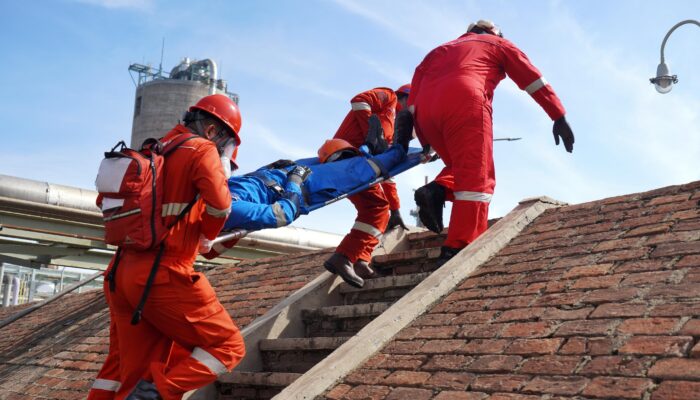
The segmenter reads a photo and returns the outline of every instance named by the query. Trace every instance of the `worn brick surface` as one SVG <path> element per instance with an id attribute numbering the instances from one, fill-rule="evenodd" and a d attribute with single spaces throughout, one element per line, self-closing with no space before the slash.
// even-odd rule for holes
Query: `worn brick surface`
<path id="1" fill-rule="evenodd" d="M 65 297 L 34 312 L 0 330 L 0 398 L 23 398 L 81 399 L 85 398 L 95 376 L 106 356 L 109 344 L 109 316 L 101 289 Z M 205 272 L 220 300 L 239 327 L 243 327 L 268 310 L 289 294 L 300 288 L 323 271 L 322 262 L 330 251 L 321 251 L 246 261 L 233 265 L 224 265 Z M 6 311 L 7 315 L 23 308 L 19 307 Z M 36 374 L 38 379 L 31 379 Z M 26 369 L 17 367 L 25 365 Z"/>
<path id="2" fill-rule="evenodd" d="M 659 383 L 660 384 L 653 393 L 651 399 L 654 400 L 687 400 L 696 398 L 700 392 L 700 382 L 684 381 L 676 381 L 670 380 Z"/>
<path id="3" fill-rule="evenodd" d="M 412 370 L 432 372 L 424 387 L 443 391 L 436 396 L 458 396 L 464 393 L 487 393 L 487 400 L 579 399 L 700 399 L 700 304 L 700 205 L 700 182 L 548 210 L 532 223 L 498 254 L 480 267 L 420 320 L 423 325 L 457 327 L 458 331 L 434 329 L 423 338 L 410 331 L 381 351 L 389 356 L 400 348 L 429 358 Z M 452 353 L 446 352 L 456 346 L 455 339 L 463 339 L 463 345 Z M 420 343 L 420 347 L 411 347 L 406 342 Z"/>
<path id="4" fill-rule="evenodd" d="M 515 239 L 366 362 L 324 395 L 331 399 L 481 399 L 495 400 L 568 399 L 674 399 L 697 393 L 700 376 L 700 291 L 700 182 L 548 210 L 524 229 Z M 0 398 L 83 398 L 108 349 L 108 317 L 100 292 L 72 296 L 0 331 Z M 221 301 L 242 328 L 323 271 L 321 264 L 328 251 L 254 261 L 212 269 L 207 274 Z M 441 238 L 428 233 L 413 237 L 410 251 L 376 258 L 377 266 L 385 271 L 393 267 L 395 273 L 430 270 L 438 253 Z"/>
<path id="5" fill-rule="evenodd" d="M 653 383 L 650 379 L 638 378 L 602 377 L 596 377 L 586 387 L 582 394 L 586 396 L 601 398 L 630 399 L 640 399 L 646 390 L 651 387 Z"/>

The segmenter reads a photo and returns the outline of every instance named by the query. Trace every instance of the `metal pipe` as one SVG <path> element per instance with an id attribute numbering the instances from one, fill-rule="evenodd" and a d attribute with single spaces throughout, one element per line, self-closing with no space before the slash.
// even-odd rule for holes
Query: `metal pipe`
<path id="1" fill-rule="evenodd" d="M 5 275 L 7 282 L 5 282 L 5 279 L 1 282 L 2 286 L 3 299 L 2 306 L 3 307 L 5 308 L 10 306 L 10 298 L 11 294 L 10 294 L 12 283 L 11 285 L 12 279 L 12 275 L 7 274 L 9 275 Z"/>
<path id="2" fill-rule="evenodd" d="M 97 193 L 93 191 L 66 186 L 5 175 L 0 174 L 0 196 L 10 198 L 45 204 L 82 210 L 85 211 L 100 212 L 95 203 Z"/>
<path id="3" fill-rule="evenodd" d="M 70 221 L 79 221 L 102 226 L 102 214 L 95 204 L 97 192 L 65 186 L 36 181 L 4 175 L 0 175 L 0 205 L 4 208 L 12 207 L 27 211 L 34 215 L 39 214 L 54 216 Z M 287 253 L 302 250 L 313 250 L 336 246 L 342 238 L 340 235 L 295 227 L 284 227 L 280 228 L 264 230 L 252 233 L 240 241 L 240 245 L 254 247 Z M 56 232 L 41 231 L 44 233 L 58 234 L 65 236 L 83 238 L 93 240 L 104 240 L 99 238 Z M 18 229 L 31 230 L 25 227 L 13 227 Z M 49 197 L 48 192 L 53 193 Z"/>
<path id="4" fill-rule="evenodd" d="M 213 60 L 209 59 L 205 59 L 200 61 L 200 62 L 208 64 L 210 73 L 210 86 L 209 93 L 210 95 L 215 94 L 216 94 L 216 84 L 218 77 L 218 71 L 216 63 Z"/>

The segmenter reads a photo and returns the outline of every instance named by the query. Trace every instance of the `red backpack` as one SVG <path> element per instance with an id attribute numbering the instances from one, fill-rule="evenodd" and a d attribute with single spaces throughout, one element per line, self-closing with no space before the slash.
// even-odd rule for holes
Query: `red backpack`
<path id="1" fill-rule="evenodd" d="M 162 216 L 162 208 L 164 184 L 163 169 L 166 156 L 185 142 L 198 136 L 192 134 L 184 134 L 176 137 L 164 145 L 154 138 L 145 141 L 140 151 L 128 148 L 122 140 L 110 151 L 105 153 L 105 157 L 101 162 L 95 184 L 98 192 L 97 204 L 102 210 L 105 229 L 105 243 L 117 246 L 124 249 L 144 250 L 156 248 L 163 241 L 169 230 Z M 178 219 L 187 212 L 188 208 L 179 215 Z"/>

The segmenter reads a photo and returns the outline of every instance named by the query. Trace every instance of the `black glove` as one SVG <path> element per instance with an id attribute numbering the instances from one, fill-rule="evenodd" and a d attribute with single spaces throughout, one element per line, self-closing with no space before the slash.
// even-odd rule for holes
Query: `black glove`
<path id="1" fill-rule="evenodd" d="M 384 133 L 379 118 L 376 114 L 372 114 L 369 118 L 368 122 L 369 126 L 367 135 L 364 144 L 368 147 L 371 154 L 374 155 L 380 154 L 384 152 L 388 149 L 388 143 L 384 137 Z"/>
<path id="2" fill-rule="evenodd" d="M 554 122 L 553 129 L 553 133 L 556 145 L 559 145 L 559 138 L 563 139 L 564 146 L 567 152 L 571 153 L 573 150 L 573 145 L 575 140 L 574 135 L 569 125 L 564 116 L 562 116 Z"/>
<path id="3" fill-rule="evenodd" d="M 390 216 L 389 221 L 387 227 L 387 231 L 388 231 L 397 227 L 397 226 L 401 226 L 402 228 L 406 230 L 408 229 L 403 221 L 399 211 L 398 209 L 396 210 L 391 210 L 390 212 Z"/>
<path id="4" fill-rule="evenodd" d="M 294 165 L 295 163 L 294 161 L 286 159 L 281 159 L 265 166 L 265 168 L 270 169 L 281 169 Z"/>
<path id="5" fill-rule="evenodd" d="M 290 182 L 300 185 L 305 181 L 312 172 L 312 171 L 309 167 L 301 165 L 296 165 L 293 169 L 289 171 L 287 177 Z"/>

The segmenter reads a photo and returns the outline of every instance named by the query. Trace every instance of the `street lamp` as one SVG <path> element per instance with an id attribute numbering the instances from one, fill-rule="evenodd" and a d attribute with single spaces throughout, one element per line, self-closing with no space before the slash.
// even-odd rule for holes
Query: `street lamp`
<path id="1" fill-rule="evenodd" d="M 686 24 L 694 24 L 700 27 L 700 22 L 696 20 L 684 20 L 673 26 L 668 32 L 664 38 L 661 46 L 660 57 L 660 63 L 657 68 L 657 72 L 656 77 L 650 78 L 650 82 L 654 84 L 657 92 L 664 94 L 670 92 L 672 89 L 672 85 L 678 82 L 677 75 L 670 75 L 669 68 L 665 62 L 664 51 L 666 43 L 672 32 L 676 30 L 679 27 Z"/>

